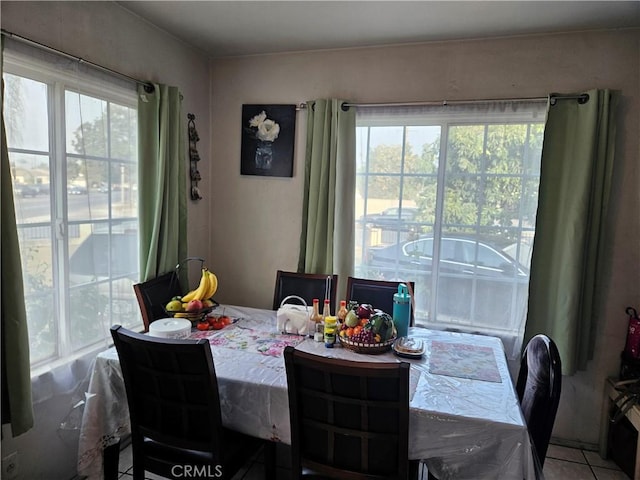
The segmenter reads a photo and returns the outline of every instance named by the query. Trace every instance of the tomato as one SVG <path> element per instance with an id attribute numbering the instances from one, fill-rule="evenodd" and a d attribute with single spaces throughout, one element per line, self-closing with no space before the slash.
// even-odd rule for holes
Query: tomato
<path id="1" fill-rule="evenodd" d="M 224 321 L 217 321 L 211 325 L 214 330 L 218 330 L 224 328 L 225 324 Z"/>
<path id="2" fill-rule="evenodd" d="M 224 325 L 228 325 L 232 323 L 232 322 L 231 318 L 225 315 L 224 315 L 220 317 L 219 318 L 219 322 L 220 320 L 223 324 Z"/>
<path id="3" fill-rule="evenodd" d="M 205 321 L 203 322 L 198 322 L 196 326 L 197 329 L 201 331 L 204 331 L 209 329 L 209 323 Z"/>
<path id="4" fill-rule="evenodd" d="M 218 318 L 216 317 L 208 317 L 208 321 L 209 325 L 213 325 L 218 322 Z"/>

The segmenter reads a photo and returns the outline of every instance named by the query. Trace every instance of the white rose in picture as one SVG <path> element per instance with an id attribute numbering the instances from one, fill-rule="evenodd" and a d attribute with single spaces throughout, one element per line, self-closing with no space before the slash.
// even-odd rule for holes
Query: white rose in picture
<path id="1" fill-rule="evenodd" d="M 265 121 L 266 117 L 266 113 L 267 112 L 263 111 L 261 113 L 255 116 L 251 119 L 250 118 L 249 125 L 252 127 L 258 127 Z"/>
<path id="2" fill-rule="evenodd" d="M 257 136 L 260 140 L 273 142 L 278 136 L 280 129 L 279 124 L 271 120 L 267 119 L 260 123 L 258 126 Z"/>

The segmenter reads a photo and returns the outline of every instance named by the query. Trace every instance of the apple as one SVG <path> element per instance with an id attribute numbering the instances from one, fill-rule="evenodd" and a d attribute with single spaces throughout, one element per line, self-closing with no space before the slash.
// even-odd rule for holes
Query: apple
<path id="1" fill-rule="evenodd" d="M 346 327 L 354 327 L 359 323 L 357 315 L 355 311 L 350 309 L 345 318 L 345 323 Z"/>
<path id="2" fill-rule="evenodd" d="M 209 299 L 202 300 L 203 308 L 207 308 L 215 306 L 214 305 L 213 301 Z"/>
<path id="3" fill-rule="evenodd" d="M 182 309 L 182 302 L 178 300 L 172 300 L 165 305 L 165 310 L 168 312 L 174 312 L 181 311 Z"/>
<path id="4" fill-rule="evenodd" d="M 196 299 L 189 301 L 185 310 L 191 312 L 202 310 L 203 306 L 202 301 L 198 300 L 199 299 Z"/>

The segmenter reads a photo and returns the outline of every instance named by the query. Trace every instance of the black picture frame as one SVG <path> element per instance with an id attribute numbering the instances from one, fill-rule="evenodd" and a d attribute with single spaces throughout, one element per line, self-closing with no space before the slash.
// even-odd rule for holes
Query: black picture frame
<path id="1" fill-rule="evenodd" d="M 281 177 L 293 177 L 293 171 L 296 110 L 296 105 L 275 104 L 270 105 L 256 104 L 244 104 L 242 108 L 241 175 L 251 175 Z M 277 138 L 272 138 L 275 132 L 274 123 L 277 124 Z"/>

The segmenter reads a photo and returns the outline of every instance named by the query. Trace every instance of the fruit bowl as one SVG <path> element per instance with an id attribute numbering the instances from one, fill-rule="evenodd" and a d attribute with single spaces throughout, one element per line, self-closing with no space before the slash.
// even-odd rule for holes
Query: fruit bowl
<path id="1" fill-rule="evenodd" d="M 219 305 L 217 302 L 213 301 L 213 305 L 199 310 L 189 311 L 184 310 L 172 311 L 164 310 L 168 317 L 179 318 L 184 318 L 190 320 L 194 322 L 201 320 L 217 306 Z"/>
<path id="2" fill-rule="evenodd" d="M 342 346 L 357 353 L 372 354 L 380 354 L 389 351 L 392 347 L 393 344 L 396 339 L 395 334 L 393 337 L 386 341 L 374 343 L 364 343 L 351 340 L 347 337 L 338 336 L 340 342 Z"/>

